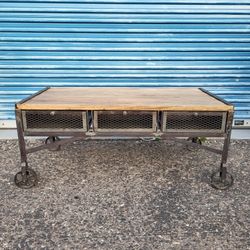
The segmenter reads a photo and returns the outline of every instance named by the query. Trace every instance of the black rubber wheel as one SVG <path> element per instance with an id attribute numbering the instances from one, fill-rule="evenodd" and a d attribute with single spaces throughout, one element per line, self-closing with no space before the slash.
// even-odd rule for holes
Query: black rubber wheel
<path id="1" fill-rule="evenodd" d="M 215 172 L 211 175 L 211 186 L 216 189 L 223 190 L 225 190 L 232 186 L 234 182 L 234 180 L 233 176 L 229 173 L 227 171 L 226 176 L 226 177 L 223 181 L 220 175 L 220 171 L 217 171 Z"/>
<path id="2" fill-rule="evenodd" d="M 196 137 L 190 137 L 186 140 L 188 141 L 192 141 L 190 142 L 198 144 L 202 145 L 202 142 L 200 138 Z M 188 150 L 194 152 L 192 151 L 196 151 L 196 148 L 194 147 L 191 146 L 193 145 L 187 145 L 187 148 Z"/>
<path id="3" fill-rule="evenodd" d="M 202 145 L 202 142 L 200 138 L 196 137 L 192 138 L 191 137 L 192 143 L 196 143 Z"/>
<path id="4" fill-rule="evenodd" d="M 52 144 L 56 142 L 56 141 L 60 141 L 60 138 L 57 136 L 50 136 L 46 138 L 45 143 L 46 144 Z M 56 146 L 52 148 L 48 149 L 51 151 L 58 151 L 62 148 L 61 147 L 59 144 L 58 146 Z"/>
<path id="5" fill-rule="evenodd" d="M 37 175 L 35 171 L 30 168 L 27 168 L 26 173 L 26 179 L 25 177 L 22 173 L 22 171 L 19 172 L 15 175 L 14 180 L 15 183 L 17 187 L 25 189 L 28 189 L 36 185 L 38 181 Z"/>

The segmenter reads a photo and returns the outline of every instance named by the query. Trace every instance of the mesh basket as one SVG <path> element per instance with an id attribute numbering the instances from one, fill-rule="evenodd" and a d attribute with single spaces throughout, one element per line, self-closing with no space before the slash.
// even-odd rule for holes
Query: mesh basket
<path id="1" fill-rule="evenodd" d="M 163 116 L 162 129 L 165 132 L 222 132 L 222 134 L 225 130 L 226 117 L 226 113 L 224 112 L 174 112 L 168 111 L 170 112 L 163 112 Z"/>
<path id="2" fill-rule="evenodd" d="M 60 132 L 65 131 L 69 132 L 82 131 L 87 131 L 87 125 L 86 112 L 78 111 L 39 111 L 33 110 L 35 111 L 23 111 L 22 116 L 23 114 L 23 123 L 24 131 L 48 132 L 52 132 L 56 131 Z"/>
<path id="3" fill-rule="evenodd" d="M 117 131 L 122 132 L 152 132 L 156 131 L 156 122 L 157 112 L 131 111 L 94 111 L 94 127 L 95 131 L 109 132 L 113 132 Z"/>

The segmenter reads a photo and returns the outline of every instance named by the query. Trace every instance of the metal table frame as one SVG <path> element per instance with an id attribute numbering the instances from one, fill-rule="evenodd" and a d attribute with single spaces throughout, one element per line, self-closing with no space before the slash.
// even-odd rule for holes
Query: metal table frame
<path id="1" fill-rule="evenodd" d="M 46 149 L 59 149 L 60 146 L 74 142 L 83 140 L 104 139 L 138 139 L 146 137 L 155 138 L 165 140 L 170 140 L 195 147 L 202 148 L 211 152 L 221 155 L 220 170 L 212 174 L 211 179 L 211 186 L 218 189 L 226 189 L 233 185 L 233 176 L 227 171 L 227 167 L 225 165 L 227 162 L 233 119 L 233 111 L 227 111 L 227 117 L 226 121 L 225 132 L 221 133 L 208 132 L 204 133 L 196 132 L 166 133 L 159 130 L 154 133 L 140 133 L 136 132 L 128 133 L 123 133 L 105 132 L 100 133 L 90 129 L 88 132 L 65 132 L 62 136 L 69 136 L 69 138 L 61 139 L 59 141 L 58 137 L 63 133 L 48 132 L 31 132 L 33 133 L 24 132 L 22 120 L 22 110 L 16 107 L 16 121 L 18 138 L 21 161 L 21 171 L 16 174 L 15 178 L 15 182 L 18 187 L 25 188 L 30 188 L 37 184 L 37 176 L 34 170 L 31 169 L 28 164 L 28 155 L 35 152 Z M 224 137 L 223 149 L 217 149 L 197 143 L 194 143 L 198 137 Z M 46 142 L 48 143 L 42 145 L 30 148 L 26 148 L 25 136 L 48 136 Z M 227 105 L 231 105 L 231 104 L 201 88 L 202 91 Z M 17 104 L 21 104 L 48 89 L 46 88 L 25 99 Z M 180 139 L 180 137 L 188 137 L 190 140 Z"/>

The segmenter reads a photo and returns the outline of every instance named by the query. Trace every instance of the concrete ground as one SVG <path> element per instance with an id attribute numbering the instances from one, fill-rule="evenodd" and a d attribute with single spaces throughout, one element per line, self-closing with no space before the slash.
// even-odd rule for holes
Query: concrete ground
<path id="1" fill-rule="evenodd" d="M 97 141 L 79 142 L 66 146 L 59 152 L 42 151 L 29 155 L 29 164 L 39 175 L 39 185 L 29 190 L 18 189 L 13 183 L 13 176 L 18 171 L 19 155 L 17 140 L 1 140 L 0 148 L 0 249 L 144 249 L 199 249 L 250 249 L 250 140 L 232 141 L 229 156 L 228 166 L 235 179 L 235 185 L 228 190 L 224 191 L 215 190 L 208 185 L 210 174 L 218 168 L 220 160 L 219 156 L 201 149 L 190 151 L 183 145 L 171 142 L 157 141 L 150 142 L 134 141 Z M 215 147 L 220 147 L 223 142 L 214 140 L 206 143 Z M 42 141 L 28 141 L 29 147 Z"/>

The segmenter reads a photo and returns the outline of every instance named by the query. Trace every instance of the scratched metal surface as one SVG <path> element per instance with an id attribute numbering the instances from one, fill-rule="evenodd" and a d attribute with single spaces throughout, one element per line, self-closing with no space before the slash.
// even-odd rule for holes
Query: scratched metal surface
<path id="1" fill-rule="evenodd" d="M 213 0 L 209 1 L 199 0 L 98 0 L 89 1 L 49 0 L 44 1 L 38 0 L 15 0 L 11 1 L 0 1 L 0 120 L 14 119 L 14 103 L 25 97 L 46 86 L 166 86 L 173 87 L 180 86 L 203 87 L 233 103 L 236 107 L 236 118 L 245 119 L 250 119 L 250 4 L 249 0 Z"/>

